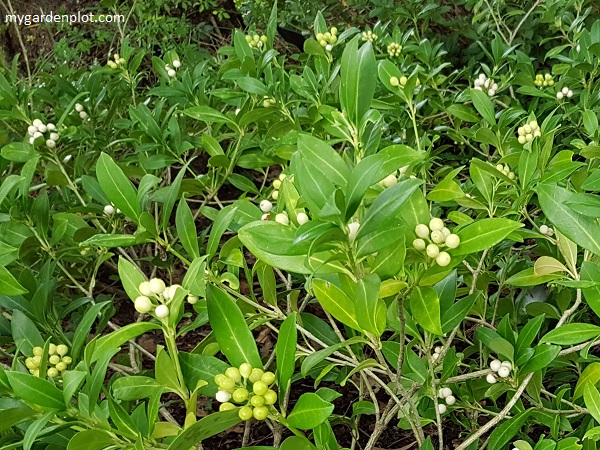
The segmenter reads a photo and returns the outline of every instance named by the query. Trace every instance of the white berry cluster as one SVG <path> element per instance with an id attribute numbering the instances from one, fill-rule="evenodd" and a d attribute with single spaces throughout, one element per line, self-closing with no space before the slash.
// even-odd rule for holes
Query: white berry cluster
<path id="1" fill-rule="evenodd" d="M 418 224 L 415 229 L 415 233 L 419 237 L 413 241 L 413 247 L 418 251 L 424 251 L 429 258 L 434 259 L 439 266 L 444 267 L 450 264 L 451 258 L 449 254 L 445 251 L 440 251 L 440 246 L 444 245 L 450 249 L 454 249 L 458 247 L 460 243 L 460 239 L 458 235 L 452 233 L 449 229 L 445 227 L 443 220 L 439 218 L 432 218 L 429 223 L 429 227 L 425 224 Z"/>
<path id="2" fill-rule="evenodd" d="M 516 176 L 514 172 L 509 169 L 511 168 L 507 165 L 498 164 L 496 167 L 497 170 L 501 172 L 510 179 L 514 180 Z"/>
<path id="3" fill-rule="evenodd" d="M 67 346 L 62 344 L 57 345 L 50 343 L 48 350 L 48 363 L 51 367 L 47 368 L 46 373 L 48 377 L 53 378 L 63 375 L 67 368 L 72 362 L 72 358 L 67 355 L 69 350 Z M 42 347 L 33 347 L 33 357 L 28 357 L 25 362 L 25 364 L 31 374 L 39 378 L 39 371 L 44 351 Z"/>
<path id="4" fill-rule="evenodd" d="M 377 40 L 378 36 L 371 31 L 366 31 L 362 32 L 362 37 L 363 41 L 369 41 L 373 42 L 373 41 Z"/>
<path id="5" fill-rule="evenodd" d="M 158 278 L 154 278 L 139 284 L 139 290 L 142 295 L 138 296 L 134 302 L 135 309 L 140 313 L 149 313 L 154 307 L 154 313 L 158 319 L 163 319 L 168 317 L 170 312 L 168 304 L 174 299 L 177 289 L 182 286 L 175 284 L 167 287 L 164 281 Z M 197 296 L 189 295 L 187 298 L 188 303 L 195 304 L 198 300 Z"/>
<path id="6" fill-rule="evenodd" d="M 547 73 L 543 75 L 541 74 L 537 74 L 535 78 L 534 83 L 537 87 L 542 87 L 553 86 L 554 84 L 553 76 L 549 73 Z"/>
<path id="7" fill-rule="evenodd" d="M 119 214 L 121 214 L 121 210 L 117 208 L 115 208 L 114 204 L 110 203 L 112 204 L 105 205 L 103 209 L 104 213 L 108 216 L 111 216 L 116 213 Z"/>
<path id="8" fill-rule="evenodd" d="M 35 141 L 39 138 L 43 138 L 45 133 L 49 133 L 47 137 L 49 138 L 45 141 L 47 148 L 54 149 L 58 140 L 59 140 L 60 136 L 56 131 L 57 130 L 55 125 L 51 123 L 45 124 L 39 119 L 34 119 L 32 125 L 28 127 L 28 133 L 30 137 L 29 142 L 33 145 Z"/>
<path id="9" fill-rule="evenodd" d="M 387 47 L 387 51 L 390 57 L 397 57 L 401 55 L 401 53 L 403 46 L 395 42 L 391 42 Z"/>
<path id="10" fill-rule="evenodd" d="M 490 96 L 494 96 L 499 88 L 498 84 L 494 82 L 491 78 L 489 78 L 484 74 L 482 73 L 475 79 L 474 84 L 474 89 L 486 92 Z"/>
<path id="11" fill-rule="evenodd" d="M 113 57 L 114 60 L 109 60 L 107 64 L 110 68 L 115 69 L 119 67 L 124 65 L 127 61 L 118 54 L 114 54 Z"/>
<path id="12" fill-rule="evenodd" d="M 255 34 L 253 35 L 246 35 L 245 38 L 250 47 L 259 49 L 263 47 L 264 45 L 268 40 L 267 36 L 265 35 L 261 35 Z"/>
<path id="13" fill-rule="evenodd" d="M 217 401 L 221 403 L 219 410 L 224 411 L 235 409 L 237 407 L 232 402 L 245 405 L 239 408 L 238 414 L 241 419 L 245 421 L 249 420 L 253 417 L 258 420 L 265 420 L 269 413 L 269 406 L 274 405 L 277 400 L 277 393 L 269 387 L 275 382 L 276 378 L 274 373 L 269 371 L 265 372 L 261 369 L 252 367 L 250 363 L 243 363 L 238 367 L 230 367 L 222 374 L 215 375 L 214 381 L 217 385 L 219 389 L 215 397 Z M 248 383 L 252 383 L 251 390 Z"/>
<path id="14" fill-rule="evenodd" d="M 400 177 L 404 175 L 405 175 L 408 170 L 409 166 L 405 166 L 401 168 L 396 172 L 396 171 L 386 177 L 378 183 L 381 187 L 388 188 L 395 185 Z"/>
<path id="15" fill-rule="evenodd" d="M 446 405 L 451 406 L 456 403 L 456 399 L 453 395 L 452 391 L 449 387 L 445 387 L 438 390 L 438 397 L 444 400 L 446 404 L 440 403 L 438 405 L 438 410 L 439 414 L 443 414 L 448 410 Z"/>
<path id="16" fill-rule="evenodd" d="M 78 111 L 79 117 L 83 120 L 84 120 L 88 118 L 88 115 L 86 111 L 84 111 L 84 106 L 78 103 L 76 104 L 75 105 L 75 109 L 77 113 Z"/>
<path id="17" fill-rule="evenodd" d="M 176 69 L 180 68 L 181 67 L 181 63 L 179 60 L 175 60 L 172 62 L 173 66 L 172 68 L 169 64 L 165 64 L 165 70 L 167 71 L 167 75 L 172 78 L 176 76 Z"/>
<path id="18" fill-rule="evenodd" d="M 490 369 L 497 374 L 498 377 L 503 379 L 508 377 L 512 369 L 512 365 L 509 361 L 505 361 L 501 362 L 500 360 L 496 359 L 490 362 Z M 493 374 L 488 374 L 486 379 L 489 384 L 493 384 L 497 382 L 497 377 Z"/>
<path id="19" fill-rule="evenodd" d="M 567 87 L 563 87 L 562 90 L 558 91 L 556 94 L 556 98 L 559 100 L 561 100 L 566 97 L 567 98 L 572 98 L 574 93 L 573 92 L 572 90 Z"/>
<path id="20" fill-rule="evenodd" d="M 541 131 L 538 124 L 536 120 L 533 120 L 528 123 L 522 126 L 518 127 L 517 131 L 518 133 L 518 142 L 521 144 L 525 144 L 526 142 L 530 142 L 536 137 L 541 137 Z"/>
<path id="21" fill-rule="evenodd" d="M 394 87 L 398 87 L 399 86 L 403 87 L 407 84 L 408 80 L 409 79 L 405 76 L 401 76 L 400 78 L 393 76 L 389 79 L 390 84 Z M 420 81 L 417 77 L 415 84 L 415 86 L 419 86 L 420 85 Z"/>
<path id="22" fill-rule="evenodd" d="M 332 27 L 329 32 L 323 33 L 317 33 L 316 38 L 319 43 L 326 51 L 331 52 L 334 46 L 338 39 L 337 36 L 338 30 L 336 27 Z"/>
<path id="23" fill-rule="evenodd" d="M 544 224 L 539 227 L 539 229 L 540 233 L 547 236 L 552 236 L 554 235 L 554 231 L 553 228 L 547 226 L 547 225 Z"/>
<path id="24" fill-rule="evenodd" d="M 271 214 L 274 206 L 273 203 L 265 199 L 260 202 L 259 206 L 263 214 L 260 220 L 271 220 Z M 273 200 L 277 200 L 279 195 L 279 191 L 282 181 L 288 177 L 283 173 L 279 175 L 278 179 L 274 180 L 272 184 L 274 188 L 274 190 L 271 195 Z M 287 211 L 283 210 L 282 212 L 275 214 L 274 220 L 278 223 L 285 225 L 289 225 L 290 220 Z M 301 211 L 301 212 L 296 213 L 296 220 L 300 226 L 306 223 L 310 220 L 308 216 L 305 212 Z M 290 181 L 293 182 L 293 177 L 290 177 Z"/>

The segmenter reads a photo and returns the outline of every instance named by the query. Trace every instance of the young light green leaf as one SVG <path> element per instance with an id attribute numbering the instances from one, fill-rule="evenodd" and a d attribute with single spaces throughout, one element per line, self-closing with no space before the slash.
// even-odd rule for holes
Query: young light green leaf
<path id="1" fill-rule="evenodd" d="M 322 306 L 326 310 L 335 318 L 346 325 L 356 330 L 362 330 L 361 326 L 358 324 L 356 310 L 354 302 L 339 288 L 335 285 L 325 280 L 315 278 L 312 282 L 313 291 Z"/>
<path id="2" fill-rule="evenodd" d="M 313 429 L 328 419 L 334 409 L 334 405 L 322 399 L 316 393 L 305 393 L 300 398 L 287 418 L 287 422 L 292 426 L 299 429 L 306 430 Z"/>
<path id="3" fill-rule="evenodd" d="M 131 300 L 135 300 L 140 294 L 139 287 L 142 282 L 146 281 L 145 277 L 137 266 L 120 255 L 118 263 L 118 272 L 123 288 Z"/>
<path id="4" fill-rule="evenodd" d="M 600 423 L 600 393 L 595 386 L 590 384 L 586 384 L 583 389 L 583 394 L 585 405 L 588 410 L 597 422 Z"/>
<path id="5" fill-rule="evenodd" d="M 187 428 L 169 445 L 168 450 L 187 450 L 206 439 L 222 432 L 238 424 L 241 420 L 238 415 L 238 408 L 232 410 L 213 413 L 201 419 L 197 422 Z"/>
<path id="6" fill-rule="evenodd" d="M 248 327 L 241 311 L 237 305 L 229 295 L 217 287 L 210 285 L 207 288 L 207 303 L 209 319 L 213 332 L 221 350 L 231 364 L 235 366 L 239 366 L 243 363 L 250 363 L 253 367 L 262 368 L 262 362 L 253 335 Z"/>
<path id="7" fill-rule="evenodd" d="M 583 395 L 585 386 L 588 385 L 595 386 L 600 380 L 600 362 L 592 362 L 591 364 L 587 365 L 579 377 L 577 384 L 574 391 L 573 398 L 575 400 Z"/>
<path id="8" fill-rule="evenodd" d="M 15 296 L 28 293 L 27 289 L 25 289 L 5 267 L 0 267 L 0 295 Z"/>
<path id="9" fill-rule="evenodd" d="M 109 155 L 103 152 L 98 159 L 96 166 L 96 170 L 98 181 L 102 189 L 111 202 L 114 203 L 115 207 L 121 209 L 124 214 L 137 222 L 141 213 L 140 205 L 137 200 L 137 192 L 130 180 L 125 175 L 121 169 Z"/>
<path id="10" fill-rule="evenodd" d="M 185 198 L 182 198 L 178 205 L 176 213 L 176 227 L 178 236 L 184 248 L 191 257 L 192 259 L 199 258 L 200 254 L 196 227 L 193 214 Z"/>
<path id="11" fill-rule="evenodd" d="M 378 296 L 381 283 L 379 277 L 375 274 L 370 274 L 359 280 L 355 287 L 356 309 L 357 320 L 359 325 L 362 329 L 371 333 L 377 337 L 381 336 L 385 330 L 386 322 L 386 307 L 384 302 Z"/>

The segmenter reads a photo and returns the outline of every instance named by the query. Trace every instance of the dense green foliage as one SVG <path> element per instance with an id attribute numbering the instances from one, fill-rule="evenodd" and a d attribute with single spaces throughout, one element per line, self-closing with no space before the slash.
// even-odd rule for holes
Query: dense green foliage
<path id="1" fill-rule="evenodd" d="M 373 450 L 389 430 L 399 428 L 422 449 L 596 450 L 600 434 L 600 360 L 595 354 L 600 334 L 600 19 L 592 3 L 538 0 L 524 8 L 486 0 L 449 6 L 418 2 L 334 2 L 323 8 L 320 2 L 237 2 L 249 29 L 231 31 L 230 43 L 212 54 L 178 38 L 192 32 L 189 22 L 164 46 L 153 26 L 176 27 L 165 2 L 154 1 L 135 17 L 151 14 L 161 18 L 117 38 L 104 63 L 84 68 L 42 60 L 30 78 L 19 72 L 19 57 L 0 76 L 0 347 L 0 449 L 199 448 L 214 436 L 242 423 L 246 431 L 233 448 L 337 450 L 341 446 Z M 276 34 L 281 18 L 301 29 L 312 29 L 301 52 L 292 54 Z M 209 1 L 189 1 L 172 7 L 208 9 L 221 20 L 231 14 Z M 56 58 L 66 57 L 81 30 L 74 30 L 57 43 Z M 267 441 L 251 448 L 248 433 L 266 420 Z"/>

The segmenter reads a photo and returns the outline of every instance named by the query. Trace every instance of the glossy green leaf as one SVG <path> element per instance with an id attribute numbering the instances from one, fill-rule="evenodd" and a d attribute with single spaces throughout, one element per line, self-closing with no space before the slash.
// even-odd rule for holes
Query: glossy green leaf
<path id="1" fill-rule="evenodd" d="M 297 331 L 296 327 L 297 313 L 295 312 L 287 317 L 281 325 L 275 349 L 277 369 L 278 385 L 280 387 L 279 398 L 283 399 L 287 390 L 289 389 L 289 385 L 295 370 L 295 357 L 297 342 Z"/>
<path id="2" fill-rule="evenodd" d="M 578 380 L 574 391 L 573 398 L 575 400 L 583 395 L 585 386 L 587 385 L 596 386 L 597 383 L 600 382 L 600 362 L 592 362 L 585 367 Z"/>
<path id="3" fill-rule="evenodd" d="M 262 362 L 257 348 L 255 339 L 247 325 L 241 310 L 229 295 L 220 289 L 210 284 L 207 288 L 207 303 L 209 319 L 211 325 L 216 339 L 222 352 L 233 366 L 238 366 L 244 363 L 250 363 L 253 367 L 262 368 Z"/>
<path id="4" fill-rule="evenodd" d="M 434 289 L 430 287 L 424 287 L 418 286 L 413 291 L 410 297 L 410 306 L 413 318 L 417 324 L 421 325 L 426 330 L 433 334 L 441 336 L 443 334 L 440 315 L 440 307 L 438 295 Z"/>
<path id="5" fill-rule="evenodd" d="M 600 393 L 595 386 L 590 384 L 586 384 L 583 389 L 583 394 L 585 405 L 589 412 L 598 423 L 600 423 Z"/>
<path id="6" fill-rule="evenodd" d="M 558 355 L 562 347 L 556 345 L 540 344 L 535 349 L 533 356 L 520 368 L 519 373 L 523 375 L 546 368 Z"/>
<path id="7" fill-rule="evenodd" d="M 104 353 L 110 349 L 118 348 L 129 340 L 155 329 L 160 329 L 160 325 L 155 323 L 141 322 L 131 323 L 111 333 L 100 337 L 95 343 L 93 354 L 91 358 L 91 362 L 97 361 L 99 358 L 103 357 Z"/>
<path id="8" fill-rule="evenodd" d="M 178 205 L 176 213 L 176 227 L 178 236 L 184 248 L 191 257 L 193 259 L 200 257 L 200 253 L 198 241 L 198 235 L 194 218 L 190 208 L 185 198 L 182 198 Z"/>
<path id="9" fill-rule="evenodd" d="M 357 315 L 354 301 L 347 296 L 345 292 L 335 285 L 325 280 L 315 278 L 312 282 L 312 286 L 315 296 L 323 307 L 326 310 L 336 319 L 354 329 L 359 331 L 362 329 L 357 320 Z"/>
<path id="10" fill-rule="evenodd" d="M 456 327 L 462 322 L 473 306 L 479 295 L 478 293 L 474 293 L 453 303 L 449 308 L 445 310 L 442 307 L 442 314 L 441 321 L 443 333 L 447 333 Z"/>
<path id="11" fill-rule="evenodd" d="M 487 94 L 482 91 L 474 89 L 470 89 L 471 98 L 474 106 L 480 114 L 490 126 L 494 126 L 496 124 L 494 106 L 491 100 Z"/>
<path id="12" fill-rule="evenodd" d="M 34 347 L 44 347 L 44 341 L 34 322 L 25 314 L 21 310 L 15 309 L 12 314 L 11 325 L 12 337 L 15 344 L 25 356 L 34 356 L 32 351 Z"/>
<path id="13" fill-rule="evenodd" d="M 25 289 L 5 267 L 0 267 L 0 295 L 15 296 L 28 293 L 27 289 Z"/>
<path id="14" fill-rule="evenodd" d="M 213 413 L 201 419 L 187 428 L 169 445 L 168 450 L 187 450 L 206 439 L 222 432 L 237 425 L 241 420 L 238 415 L 238 408 L 233 410 Z"/>
<path id="15" fill-rule="evenodd" d="M 121 169 L 109 155 L 105 153 L 101 153 L 96 165 L 96 170 L 98 181 L 102 189 L 111 202 L 127 216 L 137 222 L 141 213 L 140 205 L 137 200 L 137 192 L 130 180 L 125 175 Z"/>
<path id="16" fill-rule="evenodd" d="M 139 287 L 142 282 L 146 281 L 146 278 L 137 266 L 120 255 L 118 263 L 118 269 L 119 277 L 123 286 L 123 288 L 131 300 L 135 300 L 140 294 Z"/>
<path id="17" fill-rule="evenodd" d="M 456 233 L 460 238 L 460 244 L 456 249 L 452 250 L 452 254 L 457 255 L 464 255 L 479 252 L 494 246 L 506 238 L 514 231 L 519 228 L 523 227 L 523 223 L 501 218 L 488 218 L 476 221 L 472 224 L 466 226 Z"/>
<path id="18" fill-rule="evenodd" d="M 385 330 L 386 322 L 386 307 L 384 302 L 379 298 L 380 280 L 376 274 L 371 274 L 359 280 L 355 287 L 356 313 L 358 325 L 364 330 L 378 337 L 382 335 Z"/>
<path id="19" fill-rule="evenodd" d="M 512 440 L 518 433 L 531 413 L 531 410 L 526 410 L 503 422 L 498 426 L 494 430 L 490 435 L 488 447 L 489 450 L 503 450 L 508 442 Z"/>
<path id="20" fill-rule="evenodd" d="M 320 398 L 317 394 L 311 393 L 306 393 L 301 395 L 293 409 L 287 418 L 287 422 L 294 427 L 299 429 L 306 430 L 313 429 L 328 419 L 334 409 L 334 405 Z"/>
<path id="21" fill-rule="evenodd" d="M 545 334 L 539 341 L 543 342 L 561 345 L 575 345 L 600 336 L 600 327 L 592 324 L 584 323 L 570 323 L 561 326 Z"/>
<path id="22" fill-rule="evenodd" d="M 510 342 L 503 338 L 495 331 L 480 325 L 477 329 L 477 335 L 480 341 L 491 350 L 497 354 L 507 357 L 510 361 L 514 360 L 514 347 Z"/>
<path id="23" fill-rule="evenodd" d="M 59 410 L 65 410 L 65 405 L 62 393 L 54 384 L 45 379 L 25 373 L 11 371 L 6 374 L 12 389 L 16 396 L 31 404 L 45 408 Z"/>
<path id="24" fill-rule="evenodd" d="M 309 165 L 309 167 L 319 172 L 322 176 L 331 181 L 336 185 L 345 188 L 351 171 L 337 151 L 320 139 L 306 134 L 300 134 L 298 137 L 298 149 L 303 158 L 304 163 Z"/>
<path id="25" fill-rule="evenodd" d="M 375 56 L 371 43 L 367 42 L 358 49 L 359 41 L 358 36 L 345 46 L 341 61 L 341 74 L 339 98 L 342 110 L 350 121 L 356 126 L 370 107 L 372 102 L 377 82 L 376 73 L 377 69 Z"/>
<path id="26" fill-rule="evenodd" d="M 207 384 L 201 387 L 198 392 L 202 395 L 214 397 L 219 388 L 214 382 L 214 377 L 220 373 L 224 373 L 229 366 L 226 362 L 212 356 L 193 353 L 180 352 L 179 356 L 185 383 L 188 389 L 192 392 L 200 382 L 206 382 Z"/>

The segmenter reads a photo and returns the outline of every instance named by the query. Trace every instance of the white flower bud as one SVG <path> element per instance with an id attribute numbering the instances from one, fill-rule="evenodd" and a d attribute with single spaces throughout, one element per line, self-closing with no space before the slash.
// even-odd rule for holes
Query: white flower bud
<path id="1" fill-rule="evenodd" d="M 301 212 L 297 214 L 296 219 L 299 224 L 302 225 L 308 222 L 309 221 L 309 217 L 305 213 Z"/>
<path id="2" fill-rule="evenodd" d="M 436 256 L 436 262 L 439 266 L 444 267 L 450 264 L 451 260 L 451 257 L 447 252 L 443 251 Z"/>
<path id="3" fill-rule="evenodd" d="M 444 388 L 442 388 L 441 393 L 443 398 L 445 398 L 452 395 L 452 390 L 450 388 L 446 387 Z"/>
<path id="4" fill-rule="evenodd" d="M 32 136 L 38 131 L 38 128 L 35 126 L 32 125 L 28 127 L 28 133 L 31 137 Z"/>
<path id="5" fill-rule="evenodd" d="M 29 142 L 32 146 L 33 145 L 35 141 L 35 138 L 34 137 L 30 137 Z"/>
<path id="6" fill-rule="evenodd" d="M 181 62 L 179 60 L 175 60 L 173 61 L 173 65 L 176 69 L 177 68 L 181 67 Z"/>
<path id="7" fill-rule="evenodd" d="M 287 215 L 288 214 L 280 213 L 275 216 L 275 220 L 276 222 L 284 225 L 288 225 L 289 223 L 289 219 Z"/>
<path id="8" fill-rule="evenodd" d="M 442 348 L 443 347 L 438 346 L 437 345 L 434 349 L 434 352 L 439 354 L 440 352 L 441 354 Z"/>
<path id="9" fill-rule="evenodd" d="M 518 142 L 523 145 L 524 144 L 527 142 L 525 136 L 519 136 L 518 138 Z"/>
<path id="10" fill-rule="evenodd" d="M 81 104 L 77 103 L 76 105 L 75 103 L 75 110 L 78 112 L 82 112 L 83 110 L 83 106 Z"/>
<path id="11" fill-rule="evenodd" d="M 46 142 L 46 144 L 47 148 L 52 149 L 54 149 L 56 146 L 56 142 L 54 140 L 50 139 L 49 138 Z"/>
<path id="12" fill-rule="evenodd" d="M 429 228 L 424 224 L 420 224 L 416 226 L 415 231 L 416 235 L 420 238 L 428 238 L 429 236 Z"/>
<path id="13" fill-rule="evenodd" d="M 164 281 L 158 278 L 154 278 L 149 281 L 150 291 L 151 289 L 152 293 L 157 295 L 161 294 L 165 291 L 166 287 Z"/>
<path id="14" fill-rule="evenodd" d="M 114 214 L 115 210 L 115 208 L 111 205 L 106 205 L 104 208 L 104 212 L 106 215 L 110 215 Z"/>
<path id="15" fill-rule="evenodd" d="M 492 374 L 488 374 L 486 377 L 486 381 L 490 384 L 493 384 L 497 382 L 497 381 L 496 377 Z"/>
<path id="16" fill-rule="evenodd" d="M 43 134 L 41 132 L 37 131 L 32 135 L 34 136 L 32 136 L 34 140 L 38 138 L 43 136 Z"/>
<path id="17" fill-rule="evenodd" d="M 498 372 L 501 366 L 501 362 L 499 360 L 495 359 L 490 364 L 490 369 L 495 372 Z"/>
<path id="18" fill-rule="evenodd" d="M 175 296 L 177 289 L 181 286 L 177 284 L 175 284 L 166 288 L 164 292 L 163 293 L 163 297 L 167 300 L 172 300 Z"/>
<path id="19" fill-rule="evenodd" d="M 429 224 L 429 228 L 433 231 L 441 231 L 444 227 L 444 223 L 442 219 L 438 218 L 432 218 Z"/>
<path id="20" fill-rule="evenodd" d="M 460 239 L 458 235 L 454 234 L 450 234 L 445 240 L 445 244 L 449 247 L 447 248 L 454 249 L 458 247 L 460 243 Z"/>
<path id="21" fill-rule="evenodd" d="M 152 308 L 152 303 L 150 299 L 146 296 L 140 296 L 138 297 L 137 297 L 134 303 L 135 309 L 140 313 L 145 313 L 149 312 Z"/>
<path id="22" fill-rule="evenodd" d="M 442 404 L 438 404 L 438 410 L 439 414 L 443 414 L 446 413 L 447 409 L 446 405 Z"/>
<path id="23" fill-rule="evenodd" d="M 43 122 L 39 119 L 34 119 L 32 123 L 38 130 L 40 126 L 43 126 Z"/>
<path id="24" fill-rule="evenodd" d="M 229 392 L 221 390 L 217 392 L 215 397 L 218 402 L 223 403 L 227 402 L 231 399 L 231 395 Z"/>
<path id="25" fill-rule="evenodd" d="M 572 90 L 568 90 L 567 94 L 565 95 L 569 98 L 572 98 L 573 96 L 573 92 Z"/>
<path id="26" fill-rule="evenodd" d="M 331 44 L 327 44 L 325 48 L 327 52 L 331 52 L 333 47 Z"/>
<path id="27" fill-rule="evenodd" d="M 354 242 L 360 226 L 360 222 L 353 222 L 349 224 L 348 225 L 348 237 L 350 242 Z"/>
<path id="28" fill-rule="evenodd" d="M 563 93 L 561 94 L 567 95 L 568 91 L 569 91 L 568 87 L 563 87 L 561 91 Z"/>
<path id="29" fill-rule="evenodd" d="M 273 205 L 270 201 L 266 200 L 262 200 L 259 205 L 261 210 L 263 213 L 267 213 L 271 211 L 273 207 Z"/>
<path id="30" fill-rule="evenodd" d="M 501 366 L 497 373 L 499 377 L 504 378 L 508 377 L 510 373 L 510 369 L 509 368 L 505 366 Z"/>
<path id="31" fill-rule="evenodd" d="M 50 135 L 50 139 L 54 141 L 58 141 L 60 137 L 58 133 L 52 132 Z"/>
<path id="32" fill-rule="evenodd" d="M 173 69 L 169 69 L 167 72 L 168 76 L 171 77 L 175 77 L 176 75 L 176 71 Z"/>
<path id="33" fill-rule="evenodd" d="M 164 305 L 160 305 L 155 309 L 155 313 L 158 318 L 164 318 L 168 317 L 169 313 L 169 309 L 168 306 Z"/>
<path id="34" fill-rule="evenodd" d="M 138 288 L 141 294 L 145 296 L 149 296 L 153 295 L 153 293 L 150 287 L 150 283 L 147 281 L 141 282 Z"/>
<path id="35" fill-rule="evenodd" d="M 196 296 L 192 295 L 188 295 L 187 300 L 188 303 L 192 305 L 196 304 L 198 302 L 199 298 Z"/>

